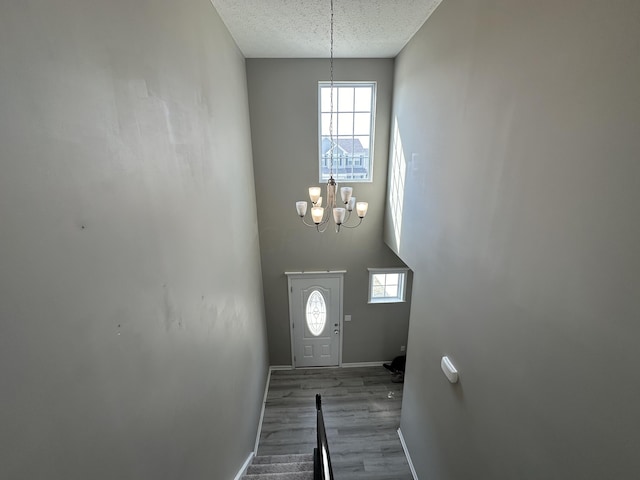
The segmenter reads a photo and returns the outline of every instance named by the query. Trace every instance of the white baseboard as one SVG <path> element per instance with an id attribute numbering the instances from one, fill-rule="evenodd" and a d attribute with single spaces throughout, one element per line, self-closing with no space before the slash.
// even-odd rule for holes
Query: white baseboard
<path id="1" fill-rule="evenodd" d="M 272 369 L 273 368 L 269 367 L 267 379 L 266 379 L 260 416 L 257 431 L 256 438 L 254 446 L 253 454 L 257 455 L 258 448 L 260 439 L 263 422 L 267 397 L 269 388 Z"/>
<path id="2" fill-rule="evenodd" d="M 400 428 L 398 428 L 397 432 L 408 463 L 414 480 L 419 480 L 416 472 L 409 452 Z"/>
<path id="3" fill-rule="evenodd" d="M 391 360 L 387 360 L 385 361 L 363 362 L 343 363 L 338 367 L 347 368 L 369 367 L 374 366 L 381 366 L 385 363 L 391 363 Z M 284 370 L 292 370 L 295 368 L 291 365 L 273 365 L 269 367 L 271 373 L 273 371 Z M 311 368 L 315 369 L 328 368 L 336 368 L 336 366 L 330 366 L 326 367 L 300 367 L 297 369 Z"/>
<path id="4" fill-rule="evenodd" d="M 381 366 L 385 363 L 391 363 L 390 359 L 389 361 L 384 361 L 366 362 L 344 363 L 341 364 L 342 368 L 353 368 L 364 367 Z"/>
<path id="5" fill-rule="evenodd" d="M 270 371 L 283 370 L 292 370 L 294 366 L 290 365 L 273 365 L 269 367 Z"/>
<path id="6" fill-rule="evenodd" d="M 238 472 L 234 478 L 234 480 L 240 480 L 247 470 L 249 465 L 250 465 L 254 457 L 254 453 L 252 451 L 248 456 L 241 468 Z"/>

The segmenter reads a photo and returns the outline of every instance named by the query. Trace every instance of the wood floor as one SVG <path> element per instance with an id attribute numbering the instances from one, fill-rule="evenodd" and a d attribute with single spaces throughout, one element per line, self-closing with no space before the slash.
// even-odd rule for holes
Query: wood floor
<path id="1" fill-rule="evenodd" d="M 336 480 L 411 480 L 412 478 L 397 432 L 399 426 L 402 397 L 402 384 L 391 382 L 392 377 L 387 370 L 380 366 L 360 368 L 302 369 L 272 372 L 266 404 L 258 455 L 312 453 L 316 440 L 315 393 L 321 393 L 323 402 L 323 410 L 333 467 Z"/>

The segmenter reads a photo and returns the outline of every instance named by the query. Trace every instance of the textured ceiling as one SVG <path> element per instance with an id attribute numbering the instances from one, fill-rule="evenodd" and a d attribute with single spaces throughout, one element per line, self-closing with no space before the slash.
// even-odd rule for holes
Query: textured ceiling
<path id="1" fill-rule="evenodd" d="M 211 0 L 245 57 L 252 58 L 303 58 L 328 57 L 330 48 L 330 0 Z M 442 0 L 334 0 L 334 56 L 346 58 L 395 57 L 439 4 Z"/>

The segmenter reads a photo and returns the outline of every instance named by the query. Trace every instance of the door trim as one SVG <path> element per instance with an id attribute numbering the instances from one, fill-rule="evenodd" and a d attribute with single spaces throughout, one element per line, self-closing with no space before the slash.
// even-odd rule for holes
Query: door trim
<path id="1" fill-rule="evenodd" d="M 337 270 L 333 271 L 312 271 L 286 272 L 288 283 L 287 289 L 289 306 L 289 329 L 291 348 L 291 360 L 292 368 L 296 369 L 294 344 L 293 323 L 294 312 L 291 299 L 292 287 L 292 280 L 306 278 L 336 278 L 339 280 L 340 290 L 339 313 L 339 325 L 340 335 L 338 357 L 338 367 L 342 367 L 342 356 L 344 332 L 343 327 L 344 319 L 343 308 L 344 286 L 344 274 L 346 274 L 346 270 Z M 328 368 L 326 367 L 299 367 L 302 368 Z"/>

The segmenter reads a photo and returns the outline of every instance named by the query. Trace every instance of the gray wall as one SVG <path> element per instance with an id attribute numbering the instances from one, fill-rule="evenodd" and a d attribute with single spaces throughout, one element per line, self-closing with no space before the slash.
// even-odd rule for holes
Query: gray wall
<path id="1" fill-rule="evenodd" d="M 253 447 L 266 375 L 267 351 L 254 194 L 244 60 L 209 1 L 45 0 L 1 3 L 0 14 L 0 406 L 0 477 L 7 479 L 232 479 Z"/>
<path id="2" fill-rule="evenodd" d="M 307 186 L 318 185 L 318 157 L 317 82 L 329 80 L 329 63 L 327 59 L 246 59 L 256 188 L 258 208 L 263 279 L 271 365 L 291 365 L 291 354 L 286 271 L 346 269 L 344 292 L 344 313 L 352 315 L 353 321 L 344 325 L 343 362 L 359 362 L 387 360 L 399 354 L 400 345 L 406 345 L 409 310 L 409 304 L 367 305 L 368 267 L 386 267 L 404 265 L 382 241 L 388 146 L 389 119 L 393 71 L 393 59 L 363 60 L 338 59 L 335 63 L 335 80 L 378 81 L 374 170 L 374 183 L 352 183 L 357 199 L 369 201 L 369 213 L 360 227 L 338 233 L 328 231 L 322 234 L 303 226 L 295 211 L 295 200 L 308 200 Z"/>
<path id="3" fill-rule="evenodd" d="M 445 0 L 396 60 L 394 108 L 408 164 L 401 241 L 397 251 L 415 272 L 409 336 L 409 350 L 401 426 L 421 479 L 627 479 L 640 477 L 640 401 L 640 347 L 640 228 L 637 217 L 640 198 L 640 3 L 634 1 L 581 1 Z M 450 386 L 440 370 L 440 356 L 449 355 L 460 372 L 460 385 Z M 387 242 L 395 246 L 391 223 L 387 222 Z"/>

